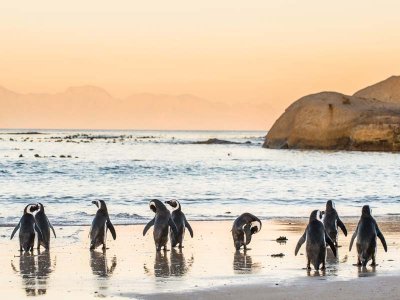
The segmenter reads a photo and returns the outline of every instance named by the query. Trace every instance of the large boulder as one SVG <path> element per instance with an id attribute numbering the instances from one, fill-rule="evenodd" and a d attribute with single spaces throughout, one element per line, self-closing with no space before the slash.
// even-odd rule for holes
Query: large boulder
<path id="1" fill-rule="evenodd" d="M 383 151 L 400 151 L 400 102 L 385 102 L 365 97 L 348 96 L 334 92 L 324 92 L 303 97 L 292 104 L 286 110 L 274 124 L 267 135 L 263 147 L 278 149 L 311 149 L 344 150 Z"/>

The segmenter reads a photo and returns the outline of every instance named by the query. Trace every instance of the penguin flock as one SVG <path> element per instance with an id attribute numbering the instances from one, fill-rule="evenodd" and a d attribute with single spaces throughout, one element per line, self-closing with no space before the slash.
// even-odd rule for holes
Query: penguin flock
<path id="1" fill-rule="evenodd" d="M 295 255 L 297 255 L 302 245 L 306 243 L 307 270 L 311 270 L 311 265 L 317 270 L 326 268 L 326 258 L 327 247 L 328 245 L 336 258 L 338 245 L 338 226 L 347 237 L 347 230 L 344 224 L 340 219 L 333 202 L 328 200 L 325 211 L 316 210 L 312 211 L 307 225 L 295 248 Z M 155 214 L 154 218 L 145 225 L 143 232 L 143 237 L 153 226 L 153 238 L 157 252 L 167 249 L 168 240 L 170 240 L 172 248 L 176 247 L 183 248 L 183 242 L 186 228 L 193 239 L 193 230 L 186 218 L 178 200 L 171 200 L 164 202 L 173 208 L 172 213 L 161 200 L 154 199 L 149 202 L 149 207 Z M 19 222 L 11 234 L 11 240 L 19 229 L 19 235 L 20 251 L 33 251 L 36 233 L 38 237 L 37 250 L 41 246 L 48 250 L 50 249 L 51 230 L 56 239 L 56 233 L 45 213 L 44 204 L 38 203 L 27 205 Z M 371 213 L 371 208 L 367 205 L 363 205 L 360 219 L 350 241 L 349 250 L 351 252 L 355 239 L 358 257 L 356 265 L 365 267 L 370 260 L 372 260 L 371 266 L 376 266 L 377 240 L 378 237 L 387 253 L 387 245 L 384 237 Z M 109 230 L 114 240 L 116 239 L 116 231 L 110 219 L 105 201 L 101 200 L 92 201 L 97 207 L 97 211 L 91 225 L 89 234 L 90 242 L 89 250 L 93 250 L 102 245 L 102 250 L 106 249 L 107 230 Z M 245 251 L 255 233 L 261 232 L 262 224 L 261 220 L 253 214 L 244 213 L 234 220 L 231 231 L 235 250 L 239 251 L 242 246 Z"/>

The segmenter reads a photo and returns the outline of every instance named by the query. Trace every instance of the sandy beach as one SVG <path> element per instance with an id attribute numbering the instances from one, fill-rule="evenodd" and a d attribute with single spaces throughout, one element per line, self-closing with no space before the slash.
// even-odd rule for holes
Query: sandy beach
<path id="1" fill-rule="evenodd" d="M 335 293 L 338 298 L 369 299 L 393 299 L 400 292 L 400 288 L 397 284 L 400 269 L 396 264 L 400 246 L 399 219 L 386 217 L 378 221 L 388 243 L 388 250 L 386 254 L 379 243 L 376 269 L 367 266 L 366 271 L 352 265 L 356 262 L 356 251 L 348 252 L 349 237 L 339 236 L 340 245 L 338 258 L 334 258 L 329 249 L 327 270 L 323 272 L 305 270 L 305 249 L 301 248 L 299 256 L 294 257 L 294 248 L 304 229 L 306 219 L 297 219 L 274 221 L 263 221 L 263 230 L 254 236 L 249 251 L 236 253 L 233 247 L 230 230 L 232 221 L 191 222 L 194 232 L 193 240 L 187 234 L 184 250 L 173 249 L 167 252 L 156 253 L 154 246 L 152 235 L 142 236 L 143 225 L 116 226 L 117 240 L 112 240 L 108 237 L 108 249 L 105 254 L 99 249 L 93 252 L 88 251 L 89 242 L 88 237 L 89 227 L 83 226 L 56 227 L 58 238 L 52 240 L 51 250 L 19 255 L 17 240 L 9 240 L 12 227 L 1 227 L 0 241 L 2 249 L 0 260 L 3 278 L 0 286 L 5 297 L 14 299 L 29 296 L 40 296 L 47 299 L 76 297 L 81 298 L 99 297 L 151 299 L 241 299 L 251 294 L 253 299 L 316 299 L 327 292 Z M 343 219 L 352 235 L 356 219 Z M 278 236 L 287 236 L 287 243 L 276 243 Z M 272 255 L 281 253 L 283 257 L 273 257 Z"/>

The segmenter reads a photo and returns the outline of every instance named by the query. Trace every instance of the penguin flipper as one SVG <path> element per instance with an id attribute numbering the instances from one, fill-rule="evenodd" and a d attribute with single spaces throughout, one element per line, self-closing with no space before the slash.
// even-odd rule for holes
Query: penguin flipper
<path id="1" fill-rule="evenodd" d="M 20 227 L 20 221 L 18 224 L 14 229 L 11 235 L 10 241 L 12 239 L 13 239 L 14 236 L 17 231 Z"/>
<path id="2" fill-rule="evenodd" d="M 349 251 L 351 251 L 354 241 L 355 237 L 356 238 L 358 231 L 358 226 L 359 228 L 358 224 L 357 226 L 354 233 L 353 233 L 350 243 L 349 247 Z"/>
<path id="3" fill-rule="evenodd" d="M 168 223 L 175 236 L 178 236 L 179 235 L 178 232 L 177 228 L 173 220 L 171 219 L 173 218 L 169 218 Z"/>
<path id="4" fill-rule="evenodd" d="M 114 227 L 110 220 L 108 219 L 106 222 L 107 227 L 110 231 L 114 240 L 116 240 L 116 232 Z"/>
<path id="5" fill-rule="evenodd" d="M 337 220 L 337 224 L 341 229 L 345 236 L 347 236 L 347 230 L 344 224 L 340 219 L 338 216 Z"/>
<path id="6" fill-rule="evenodd" d="M 193 238 L 193 231 L 190 225 L 186 219 L 185 217 L 185 226 L 188 230 L 190 234 L 191 238 Z"/>
<path id="7" fill-rule="evenodd" d="M 385 252 L 387 252 L 387 245 L 384 237 L 382 233 L 376 223 L 376 229 L 377 235 L 381 242 L 384 248 Z"/>
<path id="8" fill-rule="evenodd" d="M 295 251 L 295 257 L 298 253 L 298 252 L 302 245 L 306 240 L 306 236 L 307 228 L 304 233 L 300 239 L 299 240 L 296 246 Z"/>
<path id="9" fill-rule="evenodd" d="M 325 240 L 328 245 L 329 245 L 332 250 L 335 257 L 337 256 L 337 250 L 334 244 L 334 243 L 327 233 L 325 231 Z"/>
<path id="10" fill-rule="evenodd" d="M 56 234 L 54 229 L 52 225 L 48 219 L 46 215 L 46 217 L 47 221 L 50 228 L 51 228 L 55 238 L 56 238 Z"/>
<path id="11" fill-rule="evenodd" d="M 147 232 L 150 228 L 150 227 L 154 225 L 155 219 L 154 217 L 145 227 L 143 231 L 143 236 L 145 236 Z"/>

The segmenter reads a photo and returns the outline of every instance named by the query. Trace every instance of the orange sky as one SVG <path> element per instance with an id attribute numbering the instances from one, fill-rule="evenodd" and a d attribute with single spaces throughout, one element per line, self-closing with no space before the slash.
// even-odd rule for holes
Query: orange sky
<path id="1" fill-rule="evenodd" d="M 213 102 L 232 103 L 266 103 L 280 111 L 301 96 L 323 90 L 334 90 L 349 94 L 365 86 L 399 73 L 400 63 L 400 1 L 336 1 L 329 3 L 322 1 L 224 1 L 175 1 L 102 1 L 96 0 L 40 1 L 5 1 L 0 6 L 0 85 L 12 90 L 26 93 L 47 92 L 54 93 L 63 91 L 69 86 L 89 84 L 102 87 L 116 97 L 126 97 L 133 93 L 191 94 Z M 276 116 L 265 112 L 266 124 L 270 124 Z"/>

